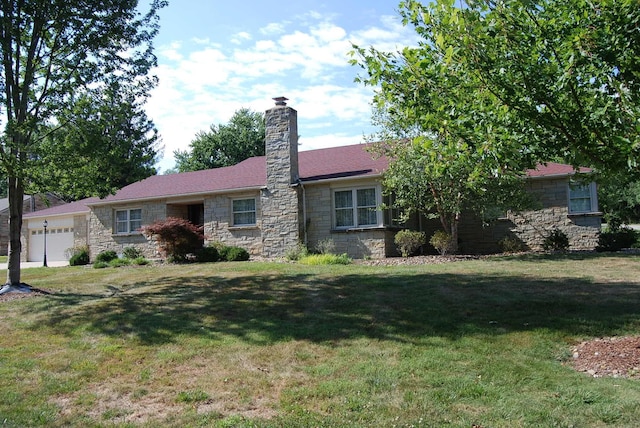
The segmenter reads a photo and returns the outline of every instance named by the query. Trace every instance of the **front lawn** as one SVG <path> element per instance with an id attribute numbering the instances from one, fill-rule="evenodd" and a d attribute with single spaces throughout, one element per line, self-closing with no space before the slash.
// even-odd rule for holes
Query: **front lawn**
<path id="1" fill-rule="evenodd" d="M 640 334 L 640 256 L 589 255 L 505 257 L 416 266 L 308 265 L 250 262 L 131 267 L 99 270 L 83 267 L 24 269 L 23 281 L 54 294 L 0 302 L 0 425 L 12 427 L 162 426 L 243 427 L 441 427 L 636 426 L 640 416 L 640 379 L 594 378 L 569 367 L 573 345 L 593 337 Z"/>

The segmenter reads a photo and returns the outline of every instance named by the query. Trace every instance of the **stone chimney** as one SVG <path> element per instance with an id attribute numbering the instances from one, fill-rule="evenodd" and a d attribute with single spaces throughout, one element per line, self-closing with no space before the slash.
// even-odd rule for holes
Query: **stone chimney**
<path id="1" fill-rule="evenodd" d="M 270 257 L 279 257 L 284 256 L 287 250 L 294 247 L 299 243 L 301 235 L 302 219 L 301 208 L 302 204 L 299 186 L 298 150 L 297 111 L 286 105 L 287 98 L 282 97 L 274 98 L 276 105 L 265 112 L 266 138 L 265 144 L 266 162 L 266 188 L 261 191 L 262 229 L 263 255 Z"/>

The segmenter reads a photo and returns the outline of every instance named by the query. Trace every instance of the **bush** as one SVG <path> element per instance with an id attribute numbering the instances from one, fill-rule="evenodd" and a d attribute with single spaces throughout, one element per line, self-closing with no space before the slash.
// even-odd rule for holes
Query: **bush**
<path id="1" fill-rule="evenodd" d="M 454 246 L 453 241 L 451 235 L 441 230 L 434 233 L 428 242 L 443 256 L 453 251 Z"/>
<path id="2" fill-rule="evenodd" d="M 325 239 L 320 241 L 319 241 L 316 246 L 316 251 L 320 254 L 335 254 L 335 244 L 333 240 L 331 239 Z"/>
<path id="3" fill-rule="evenodd" d="M 353 261 L 345 254 L 340 255 L 330 254 L 312 254 L 304 257 L 299 260 L 299 263 L 307 265 L 334 265 L 339 264 L 346 265 L 351 263 Z"/>
<path id="4" fill-rule="evenodd" d="M 93 268 L 98 269 L 105 268 L 109 266 L 109 263 L 107 262 L 101 261 L 97 261 L 93 263 Z"/>
<path id="5" fill-rule="evenodd" d="M 310 253 L 305 245 L 299 242 L 295 247 L 288 249 L 285 253 L 285 259 L 292 261 L 297 261 L 306 256 Z"/>
<path id="6" fill-rule="evenodd" d="M 498 246 L 501 252 L 508 253 L 514 253 L 521 252 L 526 250 L 526 244 L 522 240 L 515 236 L 510 235 L 505 237 L 498 241 Z"/>
<path id="7" fill-rule="evenodd" d="M 426 239 L 425 234 L 422 232 L 407 230 L 401 230 L 395 235 L 394 242 L 398 247 L 401 253 L 402 257 L 408 257 L 413 254 L 425 243 Z"/>
<path id="8" fill-rule="evenodd" d="M 240 247 L 232 246 L 228 246 L 230 247 L 225 247 L 224 252 L 224 257 L 220 257 L 225 259 L 223 260 L 230 261 L 245 261 L 249 260 L 250 256 L 248 252 L 244 249 Z"/>
<path id="9" fill-rule="evenodd" d="M 147 265 L 151 262 L 149 260 L 143 257 L 138 257 L 136 258 L 131 260 L 132 264 L 140 266 L 143 265 Z"/>
<path id="10" fill-rule="evenodd" d="M 569 241 L 567 235 L 562 231 L 555 227 L 543 240 L 542 246 L 545 251 L 567 251 L 569 247 Z"/>
<path id="11" fill-rule="evenodd" d="M 603 252 L 612 252 L 619 251 L 625 248 L 630 248 L 635 246 L 638 240 L 638 232 L 629 228 L 622 227 L 615 230 L 610 229 L 600 234 L 596 251 Z"/>
<path id="12" fill-rule="evenodd" d="M 124 258 L 133 260 L 143 256 L 142 251 L 135 247 L 131 246 L 129 247 L 125 247 L 123 250 L 123 256 Z"/>
<path id="13" fill-rule="evenodd" d="M 149 225 L 143 227 L 142 231 L 146 236 L 155 238 L 161 251 L 167 259 L 176 262 L 184 262 L 188 260 L 188 255 L 193 254 L 202 247 L 202 241 L 204 238 L 201 227 L 196 226 L 185 219 L 169 217 L 164 220 L 159 220 Z"/>
<path id="14" fill-rule="evenodd" d="M 90 258 L 89 251 L 88 247 L 84 246 L 82 247 L 74 248 L 71 256 L 69 260 L 70 266 L 75 266 L 86 265 L 90 263 Z"/>
<path id="15" fill-rule="evenodd" d="M 111 250 L 107 250 L 100 253 L 96 256 L 96 262 L 103 262 L 108 263 L 113 260 L 118 258 L 118 256 L 116 252 Z"/>
<path id="16" fill-rule="evenodd" d="M 196 251 L 195 255 L 196 261 L 200 263 L 211 262 L 215 262 L 219 260 L 219 255 L 218 251 L 216 247 L 211 245 L 202 248 Z"/>
<path id="17" fill-rule="evenodd" d="M 108 262 L 109 267 L 114 267 L 114 268 L 123 266 L 127 266 L 131 264 L 131 260 L 126 258 L 116 258 Z"/>

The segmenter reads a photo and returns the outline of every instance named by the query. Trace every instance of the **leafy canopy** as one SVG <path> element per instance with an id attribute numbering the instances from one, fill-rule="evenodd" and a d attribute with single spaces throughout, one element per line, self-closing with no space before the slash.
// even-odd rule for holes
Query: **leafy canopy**
<path id="1" fill-rule="evenodd" d="M 158 29 L 158 10 L 168 3 L 163 0 L 151 0 L 148 12 L 140 14 L 137 0 L 107 0 L 96 2 L 77 0 L 56 1 L 46 0 L 3 0 L 0 4 L 0 42 L 2 58 L 0 65 L 0 126 L 3 132 L 0 138 L 0 169 L 7 178 L 10 216 L 10 243 L 8 283 L 20 283 L 20 233 L 22 226 L 22 199 L 25 191 L 52 191 L 56 181 L 43 179 L 50 173 L 43 168 L 57 165 L 47 156 L 64 161 L 64 155 L 71 157 L 78 152 L 88 156 L 91 170 L 86 177 L 77 176 L 92 193 L 103 195 L 113 190 L 116 182 L 122 179 L 117 170 L 106 167 L 123 160 L 126 152 L 120 145 L 131 147 L 144 140 L 136 137 L 121 139 L 121 133 L 111 131 L 97 137 L 98 131 L 90 126 L 96 115 L 87 122 L 70 120 L 83 116 L 78 112 L 85 108 L 100 110 L 102 96 L 108 99 L 109 88 L 117 87 L 118 96 L 123 95 L 126 102 L 141 102 L 157 80 L 148 74 L 156 64 L 152 41 Z M 144 116 L 133 114 L 141 120 L 142 132 L 146 134 L 148 122 Z M 52 170 L 51 177 L 69 175 Z M 131 118 L 129 131 L 138 127 Z M 68 135 L 60 138 L 58 129 Z M 123 112 L 127 108 L 109 110 Z M 83 138 L 69 137 L 75 133 Z M 99 122 L 106 127 L 108 120 Z M 152 135 L 146 142 L 154 142 Z M 108 142 L 110 149 L 102 147 Z M 100 149 L 90 150 L 91 145 Z"/>
<path id="2" fill-rule="evenodd" d="M 175 151 L 174 155 L 176 159 L 176 170 L 180 172 L 195 171 L 234 165 L 250 157 L 265 155 L 265 127 L 263 114 L 251 111 L 243 108 L 235 112 L 228 124 L 211 125 L 209 131 L 199 132 L 190 144 L 190 151 Z"/>
<path id="3" fill-rule="evenodd" d="M 640 152 L 640 30 L 640 5 L 637 0 L 602 0 L 595 2 L 588 0 L 472 0 L 440 0 L 426 5 L 410 0 L 401 3 L 404 22 L 413 24 L 424 42 L 442 46 L 447 55 L 463 63 L 469 80 L 478 79 L 500 102 L 495 111 L 499 115 L 501 108 L 507 107 L 513 119 L 513 132 L 526 136 L 527 147 L 543 159 L 559 158 L 576 166 L 593 166 L 606 173 L 623 171 L 637 175 Z"/>
<path id="4" fill-rule="evenodd" d="M 378 144 L 378 150 L 390 158 L 390 165 L 383 178 L 384 187 L 395 196 L 395 205 L 405 210 L 405 216 L 413 212 L 432 214 L 439 218 L 444 229 L 457 243 L 457 227 L 464 211 L 473 210 L 482 214 L 506 205 L 516 209 L 520 201 L 525 201 L 521 175 L 535 160 L 525 145 L 522 135 L 514 133 L 511 127 L 513 115 L 486 86 L 484 82 L 467 66 L 463 53 L 452 48 L 441 35 L 454 23 L 460 24 L 463 15 L 458 11 L 450 14 L 436 8 L 428 18 L 434 27 L 431 32 L 418 31 L 425 39 L 416 47 L 408 47 L 396 54 L 355 47 L 356 58 L 353 63 L 361 66 L 366 73 L 359 81 L 379 88 L 374 97 L 374 120 L 383 130 L 374 138 L 384 142 Z M 401 13 L 408 24 L 413 11 L 406 5 Z"/>

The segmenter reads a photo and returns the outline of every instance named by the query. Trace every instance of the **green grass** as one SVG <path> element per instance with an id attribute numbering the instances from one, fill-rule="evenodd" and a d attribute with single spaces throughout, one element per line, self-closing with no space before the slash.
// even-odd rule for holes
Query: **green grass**
<path id="1" fill-rule="evenodd" d="M 591 337 L 640 334 L 640 257 L 634 256 L 586 255 L 510 257 L 422 266 L 379 267 L 356 265 L 305 266 L 287 263 L 226 263 L 93 269 L 85 267 L 24 269 L 22 279 L 33 286 L 54 291 L 54 295 L 0 302 L 0 380 L 0 425 L 12 427 L 188 426 L 197 427 L 374 427 L 472 427 L 535 427 L 544 426 L 633 427 L 640 417 L 640 384 L 637 380 L 592 378 L 566 366 L 573 344 Z"/>

